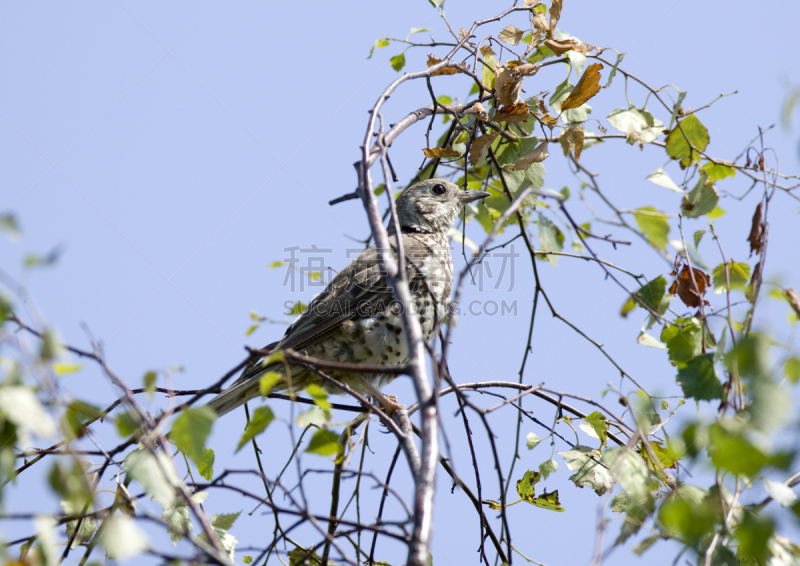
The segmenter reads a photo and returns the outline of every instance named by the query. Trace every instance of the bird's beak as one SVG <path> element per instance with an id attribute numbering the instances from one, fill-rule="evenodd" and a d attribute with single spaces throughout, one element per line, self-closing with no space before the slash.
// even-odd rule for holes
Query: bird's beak
<path id="1" fill-rule="evenodd" d="M 491 196 L 490 192 L 471 190 L 467 190 L 459 193 L 459 201 L 462 205 L 473 201 Z"/>

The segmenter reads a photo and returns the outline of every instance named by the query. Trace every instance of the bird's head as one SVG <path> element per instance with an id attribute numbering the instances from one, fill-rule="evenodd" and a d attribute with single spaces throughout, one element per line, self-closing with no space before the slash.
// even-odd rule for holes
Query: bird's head
<path id="1" fill-rule="evenodd" d="M 417 183 L 405 189 L 395 202 L 401 231 L 408 231 L 426 233 L 436 233 L 447 232 L 454 223 L 462 206 L 469 202 L 489 196 L 488 192 L 469 190 L 463 191 L 455 184 L 449 181 L 441 179 L 429 179 Z"/>

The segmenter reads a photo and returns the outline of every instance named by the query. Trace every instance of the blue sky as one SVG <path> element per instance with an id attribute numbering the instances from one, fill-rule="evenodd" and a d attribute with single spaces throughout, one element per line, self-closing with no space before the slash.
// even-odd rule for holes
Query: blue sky
<path id="1" fill-rule="evenodd" d="M 109 362 L 131 385 L 138 386 L 145 371 L 184 367 L 170 378 L 175 388 L 198 388 L 213 382 L 242 358 L 244 345 L 261 346 L 280 337 L 284 327 L 267 324 L 246 338 L 250 311 L 282 321 L 284 301 L 309 300 L 318 289 L 293 290 L 284 287 L 285 269 L 267 267 L 292 246 L 331 248 L 324 264 L 334 268 L 346 264 L 346 251 L 368 236 L 368 224 L 357 200 L 331 207 L 326 202 L 356 188 L 354 169 L 371 105 L 396 74 L 387 61 L 400 50 L 392 45 L 365 59 L 373 42 L 383 34 L 403 38 L 412 27 L 431 28 L 436 39 L 446 40 L 446 29 L 428 2 L 283 3 L 212 1 L 163 3 L 126 1 L 51 4 L 5 3 L 0 8 L 0 210 L 13 210 L 24 232 L 19 241 L 0 240 L 0 266 L 27 287 L 36 306 L 69 344 L 87 346 L 86 328 L 104 343 Z M 800 83 L 798 68 L 791 56 L 800 8 L 795 2 L 567 2 L 559 27 L 586 42 L 628 52 L 622 66 L 655 87 L 671 82 L 689 93 L 685 105 L 694 109 L 738 89 L 699 115 L 711 133 L 710 154 L 729 159 L 738 154 L 761 127 L 778 123 L 787 83 Z M 559 311 L 601 342 L 654 393 L 675 395 L 674 373 L 661 352 L 635 344 L 641 319 L 621 320 L 617 314 L 625 296 L 592 265 L 564 260 L 555 268 L 541 263 L 544 280 Z M 457 328 L 449 364 L 457 381 L 516 380 L 525 343 L 532 290 L 530 267 L 519 262 L 512 290 L 467 288 L 465 299 L 517 302 L 519 316 L 463 317 Z M 559 488 L 568 513 L 552 514 L 516 505 L 508 511 L 528 533 L 518 532 L 520 550 L 546 564 L 589 563 L 594 547 L 597 496 L 570 488 L 563 468 L 547 488 Z M 596 398 L 619 375 L 596 350 L 549 316 L 540 313 L 525 381 Z M 600 173 L 610 193 L 628 209 L 649 204 L 672 210 L 680 197 L 643 179 L 667 160 L 660 148 L 636 149 L 612 142 L 586 151 L 581 162 Z M 449 494 L 449 480 L 441 473 L 434 556 L 435 565 L 476 563 L 477 527 L 465 498 Z M 783 197 L 774 211 L 768 275 L 796 287 L 800 278 L 796 255 L 798 202 Z M 731 258 L 747 260 L 746 236 L 757 196 L 753 192 L 740 204 L 727 195 L 719 205 L 732 212 L 716 222 Z M 244 419 L 240 413 L 219 421 L 209 444 L 217 451 L 218 467 L 253 467 L 252 454 L 231 455 Z M 416 125 L 393 144 L 392 161 L 402 181 L 410 179 L 421 161 L 425 127 Z M 650 277 L 668 272 L 666 263 L 637 243 L 629 250 L 602 249 L 605 258 Z M 65 381 L 65 392 L 103 405 L 117 396 L 99 372 L 88 368 Z M 798 122 L 794 131 L 772 130 L 767 138 L 786 174 L 798 174 Z M 456 29 L 503 10 L 504 5 L 450 0 L 444 8 Z M 399 90 L 385 107 L 389 123 L 428 103 L 424 83 Z M 9 505 L 15 510 L 56 508 L 57 501 L 21 482 Z M 289 442 L 278 423 L 261 439 L 269 454 L 268 475 L 281 467 Z M 374 425 L 370 434 L 371 468 L 381 476 L 395 447 Z M 619 75 L 614 86 L 591 102 L 598 120 L 626 102 Z M 551 151 L 546 188 L 578 187 L 555 151 Z M 58 246 L 63 252 L 53 269 L 22 269 L 26 253 L 44 254 Z M 266 518 L 257 512 L 234 529 L 243 545 L 255 543 Z M 494 418 L 506 462 L 513 451 L 513 416 Z M 214 493 L 206 505 L 213 512 L 250 511 L 251 505 Z M 450 442 L 462 472 L 469 472 L 465 437 L 453 420 Z M 551 68 L 529 92 L 553 89 L 567 71 Z M 785 321 L 785 307 L 764 302 L 761 321 Z M 440 93 L 464 99 L 468 86 L 442 78 Z M 517 468 L 534 467 L 547 457 L 546 447 L 524 454 Z M 386 390 L 410 405 L 411 385 L 399 379 Z M 423 68 L 427 50 L 408 51 L 408 71 Z M 724 187 L 731 195 L 742 196 L 749 184 L 737 179 Z M 391 544 L 381 556 L 395 563 L 405 559 Z M 614 563 L 634 563 L 627 550 L 618 552 Z M 534 406 L 543 421 L 553 419 L 548 406 Z M 271 404 L 290 423 L 292 416 L 284 403 Z M 306 455 L 305 465 L 324 468 L 326 462 Z M 397 487 L 410 496 L 404 468 Z M 663 563 L 671 562 L 674 548 L 662 547 Z M 641 106 L 645 95 L 631 89 L 631 101 Z M 467 234 L 479 242 L 482 232 L 471 224 Z M 327 479 L 310 490 L 325 496 Z M 498 498 L 487 479 L 485 498 Z M 507 20 L 523 28 L 524 16 Z M 452 415 L 453 404 L 444 404 L 443 415 Z M 581 221 L 589 218 L 575 201 Z"/>

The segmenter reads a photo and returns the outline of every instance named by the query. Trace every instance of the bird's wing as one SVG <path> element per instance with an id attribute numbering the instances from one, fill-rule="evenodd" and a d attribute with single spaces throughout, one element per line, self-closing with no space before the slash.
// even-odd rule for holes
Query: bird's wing
<path id="1" fill-rule="evenodd" d="M 288 329 L 277 347 L 281 349 L 289 348 L 300 351 L 324 340 L 333 333 L 337 332 L 343 321 L 369 317 L 383 310 L 394 301 L 383 270 L 380 265 L 377 249 L 372 246 L 363 252 L 337 275 L 323 292 L 310 303 L 305 311 Z M 413 234 L 402 234 L 404 251 L 407 259 L 405 269 L 407 278 L 412 288 L 418 287 L 423 278 L 419 270 L 419 265 L 430 252 L 430 247 L 424 242 Z M 397 258 L 396 239 L 390 235 L 390 242 L 395 261 Z"/>

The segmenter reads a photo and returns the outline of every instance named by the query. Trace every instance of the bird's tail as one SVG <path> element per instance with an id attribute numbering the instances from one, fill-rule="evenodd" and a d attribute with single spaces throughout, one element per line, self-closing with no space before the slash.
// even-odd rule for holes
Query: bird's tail
<path id="1" fill-rule="evenodd" d="M 210 408 L 220 417 L 242 405 L 246 402 L 257 397 L 261 394 L 260 389 L 260 378 L 265 374 L 272 371 L 282 373 L 286 372 L 284 366 L 278 362 L 265 366 L 259 362 L 245 371 L 234 383 L 211 400 L 206 406 Z M 286 389 L 286 383 L 282 380 L 272 387 L 272 391 Z"/>

